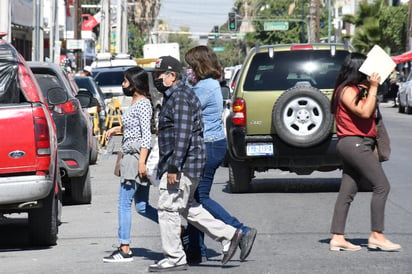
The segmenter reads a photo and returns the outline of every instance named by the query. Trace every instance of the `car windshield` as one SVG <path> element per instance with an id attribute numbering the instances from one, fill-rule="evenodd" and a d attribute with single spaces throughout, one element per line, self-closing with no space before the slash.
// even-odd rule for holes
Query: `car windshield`
<path id="1" fill-rule="evenodd" d="M 291 51 L 275 52 L 274 57 L 271 59 L 268 53 L 259 53 L 254 56 L 244 83 L 244 90 L 251 91 L 274 90 L 285 90 L 296 85 L 298 83 L 308 83 L 312 86 L 321 89 L 334 89 L 335 81 L 341 65 L 348 52 L 346 51 L 338 51 L 332 56 L 330 50 L 319 50 L 313 51 L 303 50 L 301 51 Z"/>
<path id="2" fill-rule="evenodd" d="M 124 79 L 124 71 L 116 71 L 110 70 L 112 71 L 104 71 L 100 72 L 95 76 L 95 80 L 97 84 L 101 87 L 104 86 L 121 86 Z"/>

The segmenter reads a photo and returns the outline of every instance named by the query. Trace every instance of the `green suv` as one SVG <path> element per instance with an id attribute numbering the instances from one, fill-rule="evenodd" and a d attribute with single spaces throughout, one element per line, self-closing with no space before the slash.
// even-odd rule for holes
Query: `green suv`
<path id="1" fill-rule="evenodd" d="M 310 174 L 314 171 L 330 171 L 341 168 L 341 162 L 336 152 L 337 137 L 335 131 L 333 116 L 330 111 L 330 99 L 340 67 L 344 59 L 349 52 L 349 48 L 342 44 L 320 44 L 271 45 L 258 47 L 251 49 L 243 64 L 234 92 L 232 102 L 232 110 L 226 121 L 228 148 L 229 180 L 230 190 L 234 192 L 248 192 L 255 171 L 266 171 L 270 169 L 277 169 L 293 172 L 300 175 Z"/>

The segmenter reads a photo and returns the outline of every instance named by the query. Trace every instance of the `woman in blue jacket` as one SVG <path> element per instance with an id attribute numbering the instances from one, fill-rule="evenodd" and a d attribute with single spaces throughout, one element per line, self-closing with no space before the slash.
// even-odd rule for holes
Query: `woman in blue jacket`
<path id="1" fill-rule="evenodd" d="M 216 55 L 211 48 L 204 46 L 196 46 L 188 51 L 185 55 L 185 60 L 192 70 L 193 74 L 188 77 L 193 86 L 194 91 L 201 103 L 204 123 L 204 138 L 206 150 L 206 165 L 204 174 L 199 183 L 195 196 L 199 203 L 215 217 L 230 225 L 243 231 L 242 239 L 240 243 L 241 254 L 239 260 L 244 261 L 251 251 L 257 232 L 256 228 L 251 228 L 244 225 L 236 218 L 232 216 L 218 203 L 210 197 L 210 192 L 216 170 L 222 163 L 226 153 L 227 146 L 222 118 L 223 106 L 223 101 L 220 84 L 218 80 L 221 76 L 221 68 Z M 188 261 L 192 263 L 198 263 L 207 260 L 203 234 L 193 226 L 189 225 L 189 246 L 187 252 Z"/>

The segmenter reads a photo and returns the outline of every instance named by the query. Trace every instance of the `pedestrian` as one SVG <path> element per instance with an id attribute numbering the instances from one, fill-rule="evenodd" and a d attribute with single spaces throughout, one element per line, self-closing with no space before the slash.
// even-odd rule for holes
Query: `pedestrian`
<path id="1" fill-rule="evenodd" d="M 395 68 L 391 73 L 389 77 L 389 81 L 390 85 L 389 88 L 390 96 L 393 100 L 393 107 L 397 107 L 397 105 L 396 101 L 399 88 L 398 83 L 399 73 Z"/>
<path id="2" fill-rule="evenodd" d="M 91 66 L 85 66 L 83 69 L 83 73 L 82 71 L 81 76 L 92 76 L 91 73 Z"/>
<path id="3" fill-rule="evenodd" d="M 225 223 L 234 227 L 242 230 L 242 239 L 240 243 L 241 254 L 239 260 L 244 261 L 250 253 L 257 233 L 257 229 L 246 226 L 228 212 L 217 202 L 210 197 L 210 193 L 216 171 L 223 162 L 226 154 L 227 144 L 222 120 L 223 106 L 223 99 L 221 89 L 221 84 L 218 79 L 222 76 L 217 56 L 210 47 L 201 45 L 191 48 L 185 55 L 185 60 L 193 72 L 191 82 L 194 83 L 193 89 L 201 103 L 202 113 L 204 124 L 204 138 L 206 150 L 206 162 L 204 175 L 199 182 L 195 195 L 196 200 L 217 219 L 221 220 Z M 204 234 L 191 224 L 189 224 L 187 229 L 189 234 L 189 246 L 187 252 L 188 261 L 194 263 L 199 263 L 207 260 L 206 247 L 204 240 Z"/>
<path id="4" fill-rule="evenodd" d="M 160 180 L 158 210 L 161 241 L 165 258 L 150 266 L 148 271 L 155 272 L 181 270 L 187 269 L 187 261 L 180 237 L 181 233 L 181 216 L 213 239 L 221 242 L 223 247 L 223 255 L 222 264 L 226 264 L 235 253 L 242 235 L 242 231 L 217 220 L 194 199 L 194 194 L 200 178 L 202 177 L 205 164 L 205 156 L 203 134 L 203 122 L 200 103 L 193 91 L 182 79 L 182 64 L 176 59 L 170 56 L 162 56 L 157 59 L 155 66 L 156 74 L 154 83 L 157 89 L 164 94 L 163 106 L 159 116 L 159 126 L 158 139 L 159 153 L 158 176 Z"/>
<path id="5" fill-rule="evenodd" d="M 129 262 L 133 260 L 132 252 L 130 248 L 131 212 L 131 206 L 134 199 L 136 209 L 140 214 L 145 215 L 152 220 L 157 221 L 157 213 L 155 209 L 148 205 L 149 190 L 150 186 L 147 177 L 146 162 L 151 146 L 151 128 L 152 106 L 149 97 L 148 73 L 141 67 L 134 67 L 125 71 L 122 85 L 124 95 L 132 98 L 131 105 L 124 113 L 121 118 L 122 122 L 122 126 L 117 126 L 112 128 L 107 131 L 107 139 L 118 134 L 123 134 L 122 145 L 122 150 L 119 158 L 120 162 L 120 169 L 115 171 L 120 178 L 120 189 L 118 199 L 118 238 L 120 245 L 111 255 L 103 258 L 103 262 Z"/>
<path id="6" fill-rule="evenodd" d="M 357 251 L 361 249 L 361 245 L 354 245 L 345 239 L 345 225 L 350 205 L 362 183 L 369 182 L 373 190 L 371 202 L 371 233 L 368 240 L 368 248 L 389 251 L 399 250 L 401 246 L 388 240 L 383 233 L 384 229 L 384 216 L 385 206 L 390 187 L 389 182 L 378 158 L 373 152 L 376 142 L 375 112 L 377 105 L 377 91 L 380 80 L 380 76 L 376 73 L 372 73 L 369 78 L 358 70 L 367 57 L 359 53 L 351 53 L 345 59 L 340 70 L 336 83 L 331 106 L 336 119 L 336 124 L 338 139 L 337 150 L 342 159 L 343 167 L 341 184 L 334 211 L 331 228 L 332 237 L 330 241 L 330 251 Z"/>

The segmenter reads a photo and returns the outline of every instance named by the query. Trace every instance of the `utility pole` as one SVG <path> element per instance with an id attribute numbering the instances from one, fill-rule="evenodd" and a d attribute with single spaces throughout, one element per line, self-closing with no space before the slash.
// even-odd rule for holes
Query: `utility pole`
<path id="1" fill-rule="evenodd" d="M 77 0 L 75 1 L 74 14 L 74 23 L 75 21 L 74 28 L 74 39 L 78 41 L 82 39 L 81 35 L 82 23 L 82 21 L 81 0 Z M 83 67 L 82 62 L 82 50 L 77 49 L 75 52 L 75 57 L 76 69 L 80 71 Z"/>
<path id="2" fill-rule="evenodd" d="M 116 25 L 116 52 L 119 53 L 127 53 L 128 51 L 128 44 L 127 29 L 127 25 L 128 11 L 127 2 L 123 0 L 117 0 Z"/>
<path id="3" fill-rule="evenodd" d="M 309 15 L 310 35 L 310 42 L 312 43 L 321 41 L 320 40 L 320 31 L 319 27 L 320 23 L 320 4 L 319 0 L 310 0 L 309 9 Z"/>
<path id="4" fill-rule="evenodd" d="M 33 23 L 34 27 L 33 31 L 33 35 L 34 39 L 32 49 L 32 60 L 35 61 L 42 61 L 43 57 L 43 47 L 42 43 L 43 39 L 42 30 L 43 30 L 42 25 L 42 12 L 40 0 L 35 0 L 33 3 L 34 7 L 33 10 L 34 14 Z"/>
<path id="5" fill-rule="evenodd" d="M 407 31 L 407 35 L 406 48 L 406 52 L 412 50 L 412 14 L 412 2 L 411 0 L 409 1 L 408 10 L 408 14 Z"/>
<path id="6" fill-rule="evenodd" d="M 102 9 L 101 7 L 102 12 L 101 19 L 100 27 L 101 25 L 99 37 L 100 43 L 100 52 L 103 53 L 110 52 L 110 23 L 111 19 L 110 10 L 110 0 L 103 0 L 105 1 L 101 1 Z"/>

